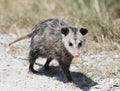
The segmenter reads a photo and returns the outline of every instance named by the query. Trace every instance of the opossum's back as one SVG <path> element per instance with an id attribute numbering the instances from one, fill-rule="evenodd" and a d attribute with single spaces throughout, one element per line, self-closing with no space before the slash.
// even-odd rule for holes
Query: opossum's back
<path id="1" fill-rule="evenodd" d="M 66 23 L 61 20 L 57 19 L 46 19 L 48 20 L 43 20 L 45 21 L 40 22 L 40 24 L 46 27 L 56 28 L 60 28 L 63 27 L 68 26 Z"/>
<path id="2" fill-rule="evenodd" d="M 38 34 L 42 35 L 44 32 L 44 31 L 48 30 L 46 31 L 50 31 L 54 32 L 54 30 L 57 31 L 61 29 L 63 27 L 67 27 L 68 25 L 64 22 L 62 20 L 56 19 L 49 19 L 41 21 L 39 23 L 34 26 L 33 30 L 32 34 L 33 32 L 33 36 L 37 34 Z"/>
<path id="3" fill-rule="evenodd" d="M 44 21 L 43 21 L 39 23 L 35 26 L 37 31 L 37 33 L 32 37 L 31 44 L 31 48 L 35 49 L 33 48 L 37 49 L 38 47 L 42 47 L 49 48 L 54 45 L 55 46 L 51 48 L 59 47 L 59 45 L 61 45 L 62 38 L 61 31 L 60 31 L 62 27 L 67 27 L 67 23 L 66 25 L 63 21 L 56 19 L 49 19 Z"/>

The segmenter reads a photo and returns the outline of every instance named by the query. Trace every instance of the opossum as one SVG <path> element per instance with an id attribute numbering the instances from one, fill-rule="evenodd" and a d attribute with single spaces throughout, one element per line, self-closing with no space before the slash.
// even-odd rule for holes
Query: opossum
<path id="1" fill-rule="evenodd" d="M 30 63 L 29 67 L 29 71 L 33 73 L 40 73 L 34 69 L 34 64 L 37 58 L 40 57 L 47 58 L 47 60 L 44 66 L 44 67 L 47 71 L 49 68 L 49 63 L 54 59 L 56 59 L 58 62 L 63 71 L 66 76 L 68 82 L 69 82 L 73 81 L 71 76 L 70 73 L 69 69 L 71 62 L 74 57 L 79 57 L 80 55 L 80 51 L 85 42 L 85 36 L 88 32 L 88 30 L 86 28 L 82 27 L 78 28 L 70 26 L 61 20 L 52 18 L 53 19 L 49 19 L 41 21 L 37 24 L 34 26 L 33 31 L 29 34 L 18 39 L 14 41 L 9 44 L 10 45 L 20 40 L 31 37 L 30 51 L 29 54 L 29 63 Z"/>

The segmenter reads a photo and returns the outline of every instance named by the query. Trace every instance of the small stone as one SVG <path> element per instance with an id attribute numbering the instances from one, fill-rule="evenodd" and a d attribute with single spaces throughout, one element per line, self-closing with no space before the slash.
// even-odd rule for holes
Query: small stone
<path id="1" fill-rule="evenodd" d="M 120 55 L 114 55 L 114 58 L 118 59 L 119 57 L 120 59 Z"/>
<path id="2" fill-rule="evenodd" d="M 109 91 L 120 91 L 120 87 L 114 87 Z"/>

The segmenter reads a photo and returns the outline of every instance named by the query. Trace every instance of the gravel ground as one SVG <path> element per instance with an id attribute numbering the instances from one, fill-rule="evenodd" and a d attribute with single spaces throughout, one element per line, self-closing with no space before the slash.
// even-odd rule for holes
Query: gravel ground
<path id="1" fill-rule="evenodd" d="M 62 91 L 60 90 L 65 91 L 120 91 L 120 68 L 117 62 L 120 61 L 120 54 L 114 54 L 111 52 L 104 51 L 97 54 L 84 54 L 86 55 L 82 57 L 82 61 L 77 61 L 72 63 L 70 70 L 71 70 L 71 74 L 74 80 L 74 82 L 72 83 L 66 83 L 66 79 L 64 75 L 59 67 L 56 62 L 57 61 L 53 61 L 51 64 L 51 69 L 48 71 L 47 72 L 42 68 L 44 63 L 45 63 L 45 59 L 40 58 L 40 59 L 37 60 L 35 67 L 35 69 L 39 70 L 40 74 L 38 75 L 32 74 L 28 74 L 28 67 L 29 65 L 28 60 L 29 44 L 29 40 L 24 40 L 10 47 L 7 46 L 8 42 L 9 42 L 17 36 L 13 34 L 0 34 L 0 64 L 1 62 L 0 69 L 0 91 Z M 113 63 L 109 68 L 107 68 L 107 65 L 111 64 L 109 63 Z M 116 64 L 114 64 L 115 62 L 115 60 L 117 60 Z M 93 68 L 91 72 L 90 68 Z M 112 72 L 110 69 L 111 66 Z M 109 56 L 109 57 L 106 56 L 110 55 Z M 112 75 L 109 74 L 113 73 L 112 74 Z M 104 61 L 99 61 L 102 60 Z M 99 67 L 98 69 L 96 68 Z M 100 71 L 103 70 L 105 71 Z"/>

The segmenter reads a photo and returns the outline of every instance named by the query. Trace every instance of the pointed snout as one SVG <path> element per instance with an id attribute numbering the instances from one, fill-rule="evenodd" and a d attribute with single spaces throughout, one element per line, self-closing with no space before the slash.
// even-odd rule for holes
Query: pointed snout
<path id="1" fill-rule="evenodd" d="M 77 48 L 74 50 L 74 57 L 80 57 L 80 54 Z"/>

